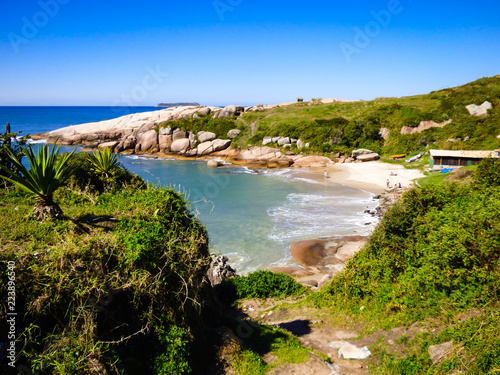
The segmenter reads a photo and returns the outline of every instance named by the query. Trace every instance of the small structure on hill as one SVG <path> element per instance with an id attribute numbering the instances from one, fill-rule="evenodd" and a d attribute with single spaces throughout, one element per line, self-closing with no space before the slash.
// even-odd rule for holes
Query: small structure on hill
<path id="1" fill-rule="evenodd" d="M 440 170 L 444 168 L 456 168 L 464 166 L 476 165 L 486 158 L 500 158 L 500 150 L 488 151 L 457 150 L 456 150 L 430 150 L 430 170 Z"/>

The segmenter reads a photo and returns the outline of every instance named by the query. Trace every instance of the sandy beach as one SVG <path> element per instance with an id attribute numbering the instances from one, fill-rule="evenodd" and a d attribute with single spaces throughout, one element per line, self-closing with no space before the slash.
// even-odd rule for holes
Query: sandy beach
<path id="1" fill-rule="evenodd" d="M 370 162 L 356 163 L 333 164 L 325 168 L 301 168 L 294 171 L 294 175 L 330 183 L 336 183 L 361 189 L 374 194 L 379 194 L 383 193 L 392 188 L 397 184 L 401 183 L 401 187 L 405 188 L 413 186 L 413 180 L 425 176 L 420 170 L 407 169 L 402 165 L 392 164 L 375 161 Z M 328 178 L 324 178 L 324 172 L 326 168 Z M 387 180 L 389 180 L 389 189 L 387 185 Z"/>
<path id="2" fill-rule="evenodd" d="M 413 180 L 425 176 L 420 170 L 407 169 L 402 165 L 392 164 L 375 161 L 372 162 L 336 164 L 327 168 L 328 180 L 337 183 L 362 189 L 375 194 L 379 194 L 384 192 L 388 189 L 387 182 L 389 180 L 389 187 L 392 188 L 398 183 L 404 188 L 413 186 Z"/>
<path id="3" fill-rule="evenodd" d="M 294 260 L 283 266 L 272 268 L 276 272 L 287 273 L 305 285 L 316 286 L 321 286 L 335 274 L 341 271 L 345 265 L 345 262 L 363 247 L 368 237 L 362 237 L 356 238 L 352 237 L 311 239 L 297 242 L 291 245 L 300 248 L 294 255 Z M 373 194 L 382 194 L 388 192 L 397 184 L 405 188 L 413 186 L 413 180 L 425 176 L 421 171 L 407 169 L 402 165 L 385 163 L 377 161 L 372 162 L 335 164 L 325 168 L 291 168 L 292 172 L 295 177 L 310 179 L 327 184 L 340 184 L 360 189 Z M 306 264 L 298 258 L 312 256 L 315 261 L 311 264 Z M 321 248 L 320 255 L 311 246 Z M 339 261 L 339 255 L 346 256 Z M 326 168 L 327 176 L 323 175 Z M 388 179 L 390 187 L 386 186 Z M 397 199 L 395 194 L 392 199 Z"/>

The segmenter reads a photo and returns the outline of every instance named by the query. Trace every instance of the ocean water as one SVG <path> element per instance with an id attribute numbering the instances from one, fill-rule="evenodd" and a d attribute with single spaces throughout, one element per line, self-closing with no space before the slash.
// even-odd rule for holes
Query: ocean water
<path id="1" fill-rule="evenodd" d="M 190 201 L 193 212 L 207 228 L 214 253 L 226 254 L 241 274 L 254 270 L 293 263 L 290 254 L 290 245 L 295 241 L 315 238 L 358 234 L 367 235 L 371 233 L 377 220 L 363 212 L 368 209 L 374 209 L 377 204 L 370 193 L 338 184 L 316 181 L 313 176 L 302 170 L 287 169 L 251 171 L 245 167 L 227 166 L 220 168 L 208 168 L 205 161 L 183 161 L 159 159 L 123 155 L 120 160 L 125 167 L 153 184 L 171 187 L 183 193 Z M 64 126 L 117 117 L 115 109 L 103 107 L 0 107 L 0 121 L 11 123 L 12 132 L 19 126 L 33 134 L 55 129 Z M 127 108 L 130 113 L 155 110 L 151 107 Z"/>
<path id="2" fill-rule="evenodd" d="M 5 132 L 5 123 L 10 122 L 12 132 L 17 132 L 22 131 L 21 135 L 34 134 L 53 130 L 67 126 L 106 120 L 123 116 L 128 114 L 158 110 L 160 108 L 150 107 L 106 107 L 102 106 L 92 107 L 66 106 L 53 107 L 29 106 L 24 107 L 18 106 L 0 106 L 0 131 Z"/>

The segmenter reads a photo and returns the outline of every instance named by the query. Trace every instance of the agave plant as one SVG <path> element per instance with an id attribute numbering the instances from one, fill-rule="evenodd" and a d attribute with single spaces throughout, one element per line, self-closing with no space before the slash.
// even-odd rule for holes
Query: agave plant
<path id="1" fill-rule="evenodd" d="M 92 165 L 92 167 L 97 173 L 102 173 L 106 176 L 106 180 L 109 180 L 109 173 L 112 169 L 117 167 L 120 156 L 119 154 L 115 153 L 109 148 L 102 148 L 89 154 L 89 160 Z"/>
<path id="2" fill-rule="evenodd" d="M 0 165 L 7 175 L 2 177 L 19 186 L 30 193 L 36 195 L 37 199 L 33 211 L 37 220 L 43 220 L 47 215 L 56 218 L 62 216 L 62 211 L 58 205 L 54 202 L 53 197 L 54 192 L 71 176 L 77 167 L 72 161 L 73 152 L 58 156 L 60 146 L 49 149 L 48 145 L 39 148 L 36 154 L 30 144 L 26 149 L 26 156 L 30 166 L 29 170 L 20 162 L 12 152 L 8 152 L 9 157 L 16 168 L 20 175 Z"/>

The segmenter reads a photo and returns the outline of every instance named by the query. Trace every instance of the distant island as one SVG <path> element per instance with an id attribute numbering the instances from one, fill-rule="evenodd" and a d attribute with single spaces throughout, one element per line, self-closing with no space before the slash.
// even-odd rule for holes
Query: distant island
<path id="1" fill-rule="evenodd" d="M 200 106 L 200 104 L 196 102 L 192 102 L 194 103 L 160 103 L 155 106 L 158 107 L 170 107 L 187 106 Z"/>

